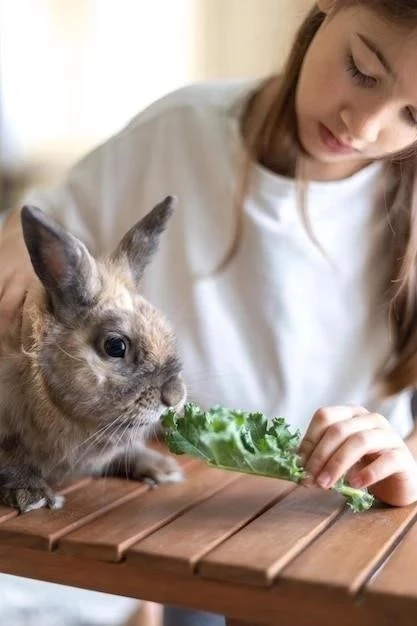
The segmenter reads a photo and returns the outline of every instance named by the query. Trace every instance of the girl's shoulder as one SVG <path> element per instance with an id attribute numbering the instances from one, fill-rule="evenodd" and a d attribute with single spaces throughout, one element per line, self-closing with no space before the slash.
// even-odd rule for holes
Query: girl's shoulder
<path id="1" fill-rule="evenodd" d="M 259 81 L 240 79 L 242 80 L 228 80 L 193 83 L 175 90 L 155 101 L 133 118 L 126 129 L 133 129 L 149 122 L 167 121 L 170 117 L 177 118 L 181 115 L 192 116 L 193 114 L 203 117 L 230 115 L 239 110 L 241 104 L 258 85 Z"/>

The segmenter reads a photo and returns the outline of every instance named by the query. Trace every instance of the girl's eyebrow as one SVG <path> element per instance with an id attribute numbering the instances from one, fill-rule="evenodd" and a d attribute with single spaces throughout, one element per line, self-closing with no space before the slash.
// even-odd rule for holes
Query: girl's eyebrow
<path id="1" fill-rule="evenodd" d="M 396 79 L 397 77 L 396 73 L 385 57 L 375 43 L 370 40 L 369 38 L 362 34 L 356 33 L 359 38 L 366 46 L 378 59 L 390 76 Z"/>

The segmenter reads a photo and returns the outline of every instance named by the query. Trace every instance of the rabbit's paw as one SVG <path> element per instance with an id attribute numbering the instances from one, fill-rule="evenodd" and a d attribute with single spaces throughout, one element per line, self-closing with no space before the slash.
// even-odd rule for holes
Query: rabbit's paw
<path id="1" fill-rule="evenodd" d="M 134 476 L 132 478 L 143 481 L 153 486 L 166 483 L 177 483 L 182 481 L 184 477 L 183 473 L 179 465 L 172 457 L 144 447 L 138 455 L 135 460 Z"/>
<path id="2" fill-rule="evenodd" d="M 18 509 L 21 513 L 25 513 L 34 510 L 42 508 L 58 509 L 62 507 L 65 501 L 64 497 L 53 493 L 48 487 L 14 488 L 8 488 L 2 487 L 0 490 L 0 499 L 4 504 Z"/>

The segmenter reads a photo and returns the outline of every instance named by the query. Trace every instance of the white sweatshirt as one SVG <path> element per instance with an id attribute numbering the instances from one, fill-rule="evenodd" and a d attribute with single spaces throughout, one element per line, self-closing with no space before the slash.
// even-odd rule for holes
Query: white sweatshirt
<path id="1" fill-rule="evenodd" d="M 309 183 L 307 198 L 308 215 L 315 235 L 326 252 L 326 257 L 308 236 L 297 207 L 297 183 L 256 166 L 249 195 L 244 202 L 242 241 L 233 259 L 221 274 L 212 274 L 230 246 L 236 224 L 233 196 L 239 178 L 243 149 L 239 128 L 240 107 L 254 84 L 231 82 L 190 86 L 167 96 L 138 115 L 125 129 L 79 162 L 61 188 L 47 191 L 33 190 L 24 200 L 45 209 L 84 240 L 94 254 L 110 252 L 127 229 L 166 195 L 176 195 L 180 202 L 143 281 L 143 294 L 168 315 L 177 335 L 190 398 L 205 406 L 217 404 L 283 416 L 294 426 L 304 430 L 316 409 L 327 405 L 356 403 L 383 413 L 403 437 L 412 429 L 410 393 L 405 392 L 380 406 L 374 397 L 371 380 L 391 349 L 386 313 L 379 297 L 384 265 L 382 234 L 387 225 L 385 216 L 375 212 L 375 192 L 381 177 L 380 164 L 374 164 L 343 181 Z"/>

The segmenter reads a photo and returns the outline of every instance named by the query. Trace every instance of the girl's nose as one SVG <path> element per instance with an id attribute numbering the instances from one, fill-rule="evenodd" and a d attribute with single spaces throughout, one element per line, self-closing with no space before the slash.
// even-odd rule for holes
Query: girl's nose
<path id="1" fill-rule="evenodd" d="M 349 140 L 353 143 L 358 142 L 365 145 L 371 144 L 376 142 L 379 136 L 381 128 L 381 116 L 377 111 L 368 112 L 355 110 L 346 108 L 341 112 L 340 116 L 349 136 Z"/>

